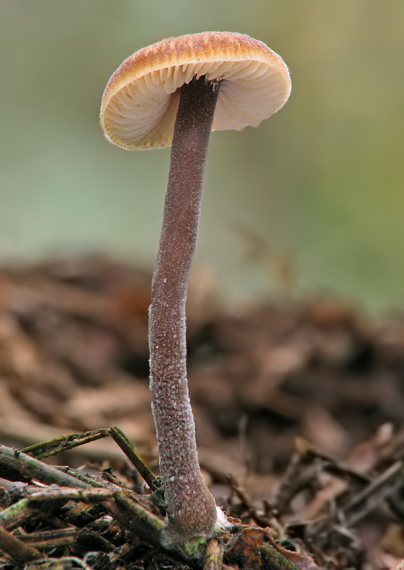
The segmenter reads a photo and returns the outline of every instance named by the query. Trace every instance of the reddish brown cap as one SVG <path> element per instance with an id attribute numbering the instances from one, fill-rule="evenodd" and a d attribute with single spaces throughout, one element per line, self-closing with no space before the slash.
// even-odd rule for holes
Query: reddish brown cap
<path id="1" fill-rule="evenodd" d="M 108 139 L 119 146 L 129 149 L 143 149 L 169 146 L 172 140 L 174 125 L 179 102 L 179 88 L 196 77 L 206 76 L 208 80 L 219 80 L 221 85 L 213 122 L 212 130 L 239 130 L 249 125 L 255 126 L 279 110 L 288 99 L 291 88 L 289 72 L 282 58 L 261 42 L 242 34 L 226 32 L 206 32 L 162 40 L 138 51 L 123 62 L 110 79 L 103 94 L 100 117 L 102 126 Z"/>

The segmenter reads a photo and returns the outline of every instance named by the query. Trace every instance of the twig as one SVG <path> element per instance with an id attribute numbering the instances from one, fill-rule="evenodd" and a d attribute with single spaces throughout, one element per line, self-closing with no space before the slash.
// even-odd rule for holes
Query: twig
<path id="1" fill-rule="evenodd" d="M 67 500 L 79 501 L 87 503 L 96 502 L 107 499 L 113 496 L 114 492 L 107 489 L 71 489 L 49 488 L 34 493 L 28 497 L 21 500 L 0 512 L 0 527 L 11 530 L 25 524 L 38 515 L 38 504 L 40 507 L 51 501 L 69 501 Z"/>
<path id="2" fill-rule="evenodd" d="M 68 466 L 57 466 L 56 469 L 62 472 L 70 475 L 76 479 L 88 485 L 88 487 L 99 488 L 110 488 L 107 482 L 95 479 L 95 478 L 80 472 L 74 470 Z"/>
<path id="3" fill-rule="evenodd" d="M 6 553 L 15 561 L 21 563 L 25 563 L 42 558 L 42 554 L 37 549 L 32 546 L 25 544 L 16 537 L 0 526 L 0 550 L 2 550 Z"/>
<path id="4" fill-rule="evenodd" d="M 156 479 L 158 479 L 136 451 L 130 441 L 122 431 L 117 427 L 112 427 L 108 430 L 111 436 L 140 474 L 149 487 L 154 491 L 156 488 Z"/>
<path id="5" fill-rule="evenodd" d="M 161 546 L 161 533 L 166 525 L 163 520 L 152 513 L 145 508 L 131 496 L 126 492 L 117 492 L 114 496 L 114 503 L 109 501 L 104 504 L 111 513 L 120 523 L 123 527 L 134 533 L 147 543 Z"/>
<path id="6" fill-rule="evenodd" d="M 21 481 L 28 482 L 34 479 L 48 485 L 56 484 L 63 487 L 68 487 L 88 489 L 90 485 L 82 481 L 71 475 L 62 472 L 57 469 L 38 460 L 18 450 L 13 450 L 3 445 L 0 445 L 0 476 L 12 481 Z"/>
<path id="7" fill-rule="evenodd" d="M 42 459 L 56 454 L 109 436 L 110 434 L 110 430 L 101 428 L 97 430 L 93 430 L 82 433 L 74 433 L 66 436 L 62 436 L 24 448 L 20 451 L 38 459 Z"/>
<path id="8" fill-rule="evenodd" d="M 249 516 L 260 526 L 265 527 L 272 526 L 272 521 L 263 514 L 258 513 L 256 508 L 245 490 L 238 482 L 235 477 L 230 473 L 227 478 L 228 483 L 231 488 L 236 494 L 240 500 L 243 506 L 247 511 Z"/>
<path id="9" fill-rule="evenodd" d="M 221 545 L 217 539 L 211 539 L 208 543 L 204 559 L 203 566 L 203 570 L 222 570 L 223 556 L 223 551 Z"/>
<path id="10" fill-rule="evenodd" d="M 361 492 L 355 495 L 343 508 L 347 521 L 347 527 L 353 527 L 379 504 L 383 501 L 389 498 L 403 486 L 402 475 L 403 477 L 403 461 L 398 461 L 392 465 L 383 473 L 373 481 Z M 360 507 L 364 502 L 365 503 L 361 512 L 355 514 L 351 512 Z"/>

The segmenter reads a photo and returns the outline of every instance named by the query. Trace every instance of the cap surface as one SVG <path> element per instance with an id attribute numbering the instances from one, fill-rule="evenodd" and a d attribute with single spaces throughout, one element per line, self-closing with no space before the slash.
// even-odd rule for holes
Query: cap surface
<path id="1" fill-rule="evenodd" d="M 243 34 L 227 32 L 205 32 L 164 40 L 141 49 L 125 60 L 110 78 L 103 95 L 100 115 L 102 127 L 108 139 L 119 146 L 129 149 L 143 149 L 170 146 L 172 139 L 175 120 L 179 102 L 179 88 L 193 79 L 205 75 L 208 80 L 217 80 L 221 82 L 217 104 L 211 130 L 239 130 L 247 126 L 256 126 L 281 108 L 290 96 L 291 84 L 288 69 L 281 57 L 263 43 Z"/>

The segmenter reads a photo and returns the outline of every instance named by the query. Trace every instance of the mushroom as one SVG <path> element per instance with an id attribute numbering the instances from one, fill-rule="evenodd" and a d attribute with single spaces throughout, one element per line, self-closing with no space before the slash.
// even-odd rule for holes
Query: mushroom
<path id="1" fill-rule="evenodd" d="M 288 69 L 281 58 L 263 43 L 242 34 L 226 32 L 206 32 L 164 40 L 137 51 L 123 62 L 110 79 L 103 94 L 100 117 L 105 134 L 112 143 L 127 149 L 145 149 L 172 146 L 169 176 L 158 256 L 152 283 L 152 293 L 149 311 L 150 386 L 168 518 L 168 542 L 185 544 L 196 537 L 209 538 L 226 520 L 207 487 L 200 471 L 195 436 L 195 428 L 188 390 L 186 363 L 186 320 L 185 311 L 189 274 L 196 246 L 200 211 L 203 173 L 209 137 L 212 130 L 239 130 L 248 125 L 256 126 L 281 108 L 290 96 L 291 84 Z"/>

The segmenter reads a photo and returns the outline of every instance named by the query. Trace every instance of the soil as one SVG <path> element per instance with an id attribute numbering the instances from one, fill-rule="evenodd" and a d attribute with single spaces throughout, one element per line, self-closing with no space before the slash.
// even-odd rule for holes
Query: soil
<path id="1" fill-rule="evenodd" d="M 166 549 L 153 534 L 154 525 L 164 524 L 162 510 L 151 491 L 159 468 L 148 386 L 147 314 L 151 276 L 147 271 L 100 257 L 57 259 L 33 266 L 0 269 L 0 443 L 0 565 L 11 568 L 36 566 L 105 570 L 175 568 L 272 568 L 389 570 L 404 558 L 404 317 L 400 313 L 374 318 L 338 298 L 279 299 L 244 307 L 224 307 L 204 272 L 194 273 L 190 286 L 188 309 L 190 394 L 194 409 L 201 467 L 216 499 L 234 523 L 232 531 L 209 543 L 205 559 L 190 559 Z M 140 476 L 117 433 L 124 433 L 152 471 Z M 126 514 L 138 504 L 141 517 L 152 518 L 142 526 Z"/>

